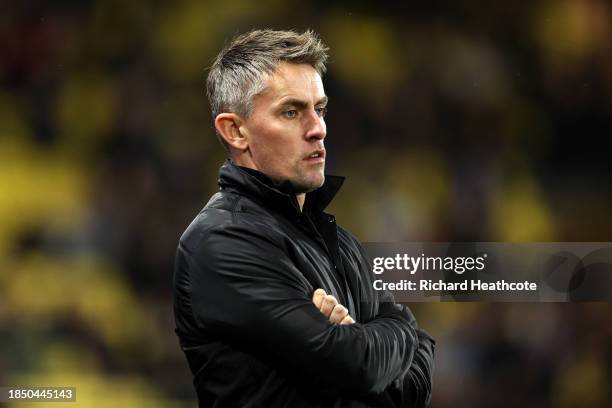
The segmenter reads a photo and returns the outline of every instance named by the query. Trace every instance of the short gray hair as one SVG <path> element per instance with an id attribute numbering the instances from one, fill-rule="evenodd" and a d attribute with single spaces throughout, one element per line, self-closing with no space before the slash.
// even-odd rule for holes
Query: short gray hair
<path id="1" fill-rule="evenodd" d="M 279 63 L 283 61 L 298 64 L 305 63 L 310 65 L 321 75 L 325 74 L 328 47 L 320 40 L 314 31 L 310 30 L 300 33 L 293 31 L 279 31 L 268 29 L 262 30 L 253 30 L 235 37 L 218 55 L 211 67 L 207 79 L 207 94 L 212 111 L 213 119 L 219 114 L 225 112 L 235 113 L 246 118 L 252 113 L 253 105 L 253 98 L 264 90 L 264 74 L 274 74 Z M 229 148 L 223 139 L 218 137 L 227 150 Z"/>

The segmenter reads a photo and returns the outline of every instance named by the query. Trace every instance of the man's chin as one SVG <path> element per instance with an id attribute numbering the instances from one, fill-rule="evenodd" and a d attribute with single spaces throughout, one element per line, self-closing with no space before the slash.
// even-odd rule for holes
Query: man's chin
<path id="1" fill-rule="evenodd" d="M 321 175 L 320 179 L 314 180 L 296 182 L 292 182 L 293 187 L 296 193 L 297 194 L 308 193 L 313 191 L 319 188 L 324 184 L 325 180 L 325 176 Z"/>

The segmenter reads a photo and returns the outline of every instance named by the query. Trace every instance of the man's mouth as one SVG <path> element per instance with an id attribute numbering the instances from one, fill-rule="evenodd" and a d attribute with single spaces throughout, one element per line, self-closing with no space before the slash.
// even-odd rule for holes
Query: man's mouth
<path id="1" fill-rule="evenodd" d="M 305 160 L 316 161 L 323 161 L 325 157 L 325 151 L 324 149 L 320 149 L 313 152 L 305 158 L 307 159 Z"/>

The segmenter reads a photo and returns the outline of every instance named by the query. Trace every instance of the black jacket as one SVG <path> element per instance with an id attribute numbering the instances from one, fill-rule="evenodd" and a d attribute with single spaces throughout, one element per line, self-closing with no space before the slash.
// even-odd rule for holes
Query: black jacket
<path id="1" fill-rule="evenodd" d="M 424 331 L 420 331 L 409 308 L 394 303 L 390 294 L 373 290 L 369 259 L 359 243 L 350 233 L 336 225 L 334 217 L 322 212 L 344 182 L 342 178 L 327 175 L 325 185 L 306 196 L 304 208 L 301 212 L 289 182 L 276 183 L 261 173 L 240 167 L 226 161 L 220 170 L 220 192 L 214 195 L 181 237 L 177 253 L 173 285 L 174 289 L 176 330 L 190 366 L 201 407 L 419 407 L 427 405 L 430 397 L 434 342 Z M 311 298 L 316 288 L 322 288 L 347 307 L 356 324 L 344 325 L 330 323 L 312 303 Z"/>

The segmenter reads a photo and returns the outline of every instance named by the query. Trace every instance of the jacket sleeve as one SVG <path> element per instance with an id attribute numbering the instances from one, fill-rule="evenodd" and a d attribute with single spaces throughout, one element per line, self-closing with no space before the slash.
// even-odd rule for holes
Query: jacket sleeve
<path id="1" fill-rule="evenodd" d="M 418 335 L 405 313 L 389 310 L 369 322 L 346 325 L 331 324 L 311 302 L 311 287 L 287 255 L 277 237 L 266 231 L 234 224 L 225 224 L 204 232 L 198 244 L 190 249 L 184 245 L 179 245 L 178 257 L 184 257 L 182 264 L 188 269 L 191 280 L 188 290 L 194 319 L 200 329 L 205 328 L 232 342 L 246 342 L 265 352 L 277 356 L 286 369 L 298 371 L 315 392 L 329 395 L 362 395 L 381 392 L 399 378 L 405 375 L 412 364 L 413 356 L 419 345 Z"/>
<path id="2" fill-rule="evenodd" d="M 392 294 L 387 291 L 379 292 L 379 310 L 385 313 L 385 310 L 390 308 L 401 309 L 405 314 L 411 325 L 416 331 L 418 339 L 418 345 L 409 369 L 404 376 L 399 378 L 386 390 L 393 398 L 397 407 L 405 407 L 424 408 L 428 406 L 431 399 L 433 375 L 435 341 L 426 331 L 419 329 L 416 320 L 408 307 L 400 304 L 395 304 Z"/>
<path id="3" fill-rule="evenodd" d="M 419 346 L 415 353 L 410 369 L 401 382 L 403 402 L 401 406 L 418 407 L 427 407 L 431 399 L 432 389 L 433 366 L 435 342 L 429 334 L 422 330 L 418 329 L 417 331 L 419 342 Z"/>

